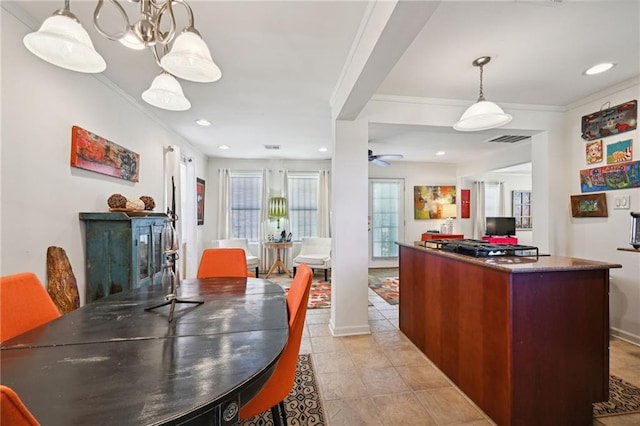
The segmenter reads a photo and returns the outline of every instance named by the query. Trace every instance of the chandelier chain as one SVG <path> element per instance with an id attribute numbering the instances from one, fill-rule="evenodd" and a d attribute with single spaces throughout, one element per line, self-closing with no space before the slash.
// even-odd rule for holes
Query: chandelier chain
<path id="1" fill-rule="evenodd" d="M 483 65 L 479 65 L 480 71 L 480 86 L 479 97 L 478 101 L 483 101 L 485 100 L 483 92 Z"/>

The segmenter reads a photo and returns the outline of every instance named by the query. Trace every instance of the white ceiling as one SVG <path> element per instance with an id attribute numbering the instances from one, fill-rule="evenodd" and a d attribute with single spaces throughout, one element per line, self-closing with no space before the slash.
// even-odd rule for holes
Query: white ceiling
<path id="1" fill-rule="evenodd" d="M 331 121 L 330 100 L 367 6 L 364 1 L 191 1 L 196 24 L 224 75 L 218 82 L 205 84 L 181 81 L 184 92 L 192 104 L 191 110 L 179 113 L 160 110 L 141 102 L 140 95 L 159 71 L 150 53 L 131 51 L 98 35 L 90 22 L 96 1 L 71 1 L 71 9 L 88 31 L 96 48 L 107 61 L 107 69 L 103 75 L 169 127 L 208 155 L 217 157 L 315 159 L 330 158 L 331 152 L 318 152 L 319 147 L 331 148 Z M 423 29 L 377 90 L 377 94 L 457 100 L 472 103 L 478 98 L 479 70 L 470 64 L 477 56 L 488 55 L 493 59 L 484 69 L 484 92 L 487 99 L 502 105 L 516 104 L 564 107 L 589 95 L 640 75 L 640 0 L 576 1 L 542 1 L 447 1 L 440 4 Z M 458 133 L 449 128 L 372 124 L 370 128 L 370 148 L 377 154 L 404 154 L 407 161 L 451 162 L 471 158 L 488 149 L 502 149 L 502 144 L 485 143 L 489 139 L 506 133 L 499 129 L 470 133 Z M 62 4 L 62 0 L 2 3 L 33 29 Z M 590 77 L 581 75 L 587 67 L 603 61 L 615 61 L 616 67 L 608 73 Z M 198 118 L 210 119 L 214 125 L 204 128 L 193 123 Z M 135 16 L 138 6 L 122 2 L 131 16 Z M 266 151 L 263 145 L 281 145 L 280 151 Z M 525 131 L 509 130 L 508 134 L 531 135 Z M 434 156 L 440 149 L 448 152 L 444 157 Z M 178 9 L 178 24 L 186 21 Z M 113 21 L 105 9 L 105 23 Z M 224 144 L 231 148 L 224 152 L 217 148 Z"/>

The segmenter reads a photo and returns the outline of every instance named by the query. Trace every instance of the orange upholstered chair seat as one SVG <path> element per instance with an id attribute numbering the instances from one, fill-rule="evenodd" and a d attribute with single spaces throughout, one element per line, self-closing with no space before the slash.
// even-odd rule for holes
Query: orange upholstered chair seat
<path id="1" fill-rule="evenodd" d="M 245 251 L 241 248 L 211 248 L 204 250 L 202 255 L 197 273 L 197 278 L 224 277 L 255 277 L 254 273 L 248 272 Z"/>
<path id="2" fill-rule="evenodd" d="M 57 318 L 61 316 L 58 309 L 36 275 L 32 273 L 21 273 L 0 278 L 0 341 L 5 341 Z"/>

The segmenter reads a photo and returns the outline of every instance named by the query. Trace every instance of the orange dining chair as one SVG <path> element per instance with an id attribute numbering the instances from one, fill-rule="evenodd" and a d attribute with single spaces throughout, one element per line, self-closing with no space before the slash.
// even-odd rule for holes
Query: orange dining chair
<path id="1" fill-rule="evenodd" d="M 212 248 L 205 249 L 202 255 L 197 273 L 197 278 L 224 277 L 256 277 L 253 273 L 248 271 L 245 252 L 242 248 Z"/>
<path id="2" fill-rule="evenodd" d="M 37 327 L 61 316 L 61 314 L 49 295 L 35 274 L 26 272 L 0 278 L 0 343 L 29 330 Z"/>
<path id="3" fill-rule="evenodd" d="M 10 426 L 31 426 L 40 425 L 40 424 L 24 404 L 14 390 L 9 387 L 4 385 L 0 385 L 0 424 Z"/>
<path id="4" fill-rule="evenodd" d="M 289 334 L 287 343 L 274 372 L 265 385 L 256 396 L 243 406 L 240 411 L 240 419 L 250 418 L 270 408 L 274 425 L 280 425 L 282 420 L 283 424 L 287 425 L 284 400 L 293 388 L 298 358 L 301 342 L 313 275 L 311 269 L 305 264 L 300 264 L 298 268 L 286 298 L 289 317 Z"/>

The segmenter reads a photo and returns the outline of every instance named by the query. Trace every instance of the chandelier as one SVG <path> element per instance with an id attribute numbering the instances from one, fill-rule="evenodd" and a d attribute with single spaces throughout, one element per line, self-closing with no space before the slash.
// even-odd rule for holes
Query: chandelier
<path id="1" fill-rule="evenodd" d="M 148 103 L 159 108 L 177 111 L 183 111 L 190 108 L 190 103 L 184 95 L 179 82 L 175 77 L 194 82 L 214 82 L 221 78 L 221 71 L 213 61 L 208 47 L 194 26 L 194 17 L 190 6 L 183 0 L 128 0 L 140 4 L 140 12 L 136 22 L 131 22 L 127 13 L 118 0 L 110 0 L 117 10 L 122 19 L 122 27 L 118 33 L 108 33 L 100 26 L 100 14 L 104 6 L 105 0 L 98 0 L 93 16 L 93 24 L 98 33 L 110 40 L 117 41 L 129 48 L 139 50 L 150 49 L 161 72 L 153 81 L 149 89 L 142 94 L 142 99 Z M 100 54 L 96 51 L 88 34 L 74 14 L 70 11 L 69 0 L 65 0 L 64 7 L 45 20 L 38 31 L 25 35 L 23 42 L 28 50 L 40 58 L 56 66 L 83 73 L 98 73 L 106 70 L 106 63 Z M 187 26 L 178 32 L 174 12 L 176 5 L 186 8 L 188 20 Z M 161 24 L 169 29 L 161 29 Z"/>
<path id="2" fill-rule="evenodd" d="M 483 90 L 483 66 L 489 63 L 492 58 L 488 56 L 484 56 L 476 59 L 472 62 L 472 65 L 480 68 L 480 89 L 478 101 L 467 109 L 460 118 L 453 126 L 454 129 L 460 131 L 480 131 L 502 126 L 508 123 L 512 120 L 512 116 L 505 113 L 497 104 L 485 100 Z"/>

